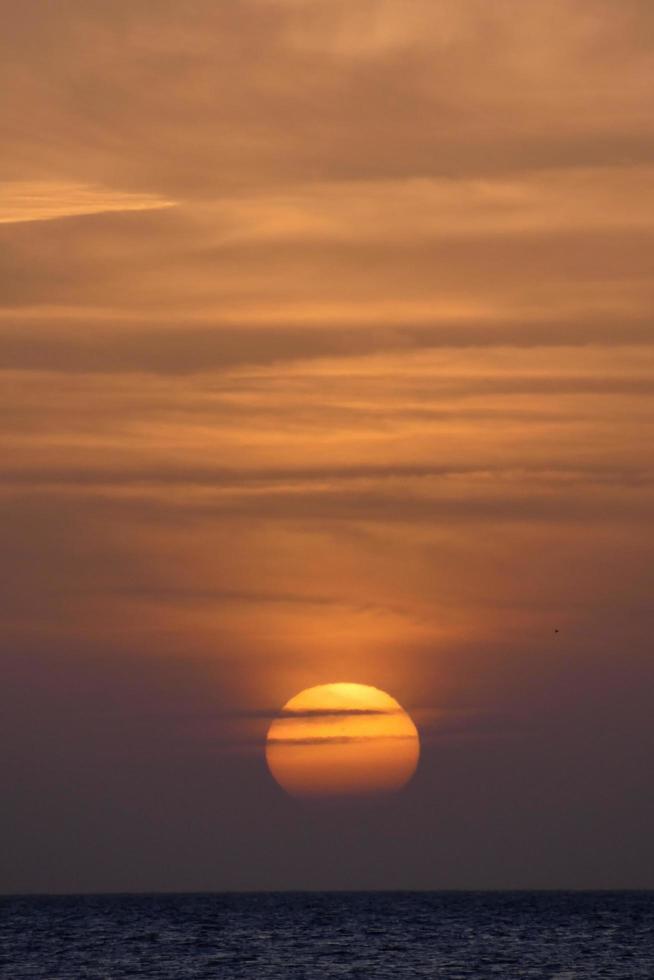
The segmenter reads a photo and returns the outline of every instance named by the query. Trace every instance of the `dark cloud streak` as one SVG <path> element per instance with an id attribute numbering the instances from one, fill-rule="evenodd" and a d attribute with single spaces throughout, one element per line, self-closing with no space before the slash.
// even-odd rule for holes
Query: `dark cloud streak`
<path id="1" fill-rule="evenodd" d="M 149 373 L 169 375 L 199 374 L 242 367 L 331 358 L 349 358 L 379 352 L 397 352 L 418 350 L 508 347 L 522 349 L 561 347 L 570 349 L 598 345 L 610 348 L 651 345 L 653 337 L 649 320 L 573 323 L 457 324 L 375 330 L 309 329 L 201 328 L 187 324 L 175 330 L 137 329 L 115 331 L 97 327 L 81 336 L 53 328 L 36 333 L 23 326 L 14 329 L 0 328 L 4 369 L 75 373 Z M 650 391 L 651 380 L 635 381 L 634 392 L 640 386 Z M 535 385 L 555 387 L 558 382 L 536 379 Z M 602 385 L 596 380 L 588 379 L 580 385 Z M 571 379 L 562 379 L 569 391 L 574 383 Z M 623 390 L 628 386 L 628 381 L 620 381 Z"/>

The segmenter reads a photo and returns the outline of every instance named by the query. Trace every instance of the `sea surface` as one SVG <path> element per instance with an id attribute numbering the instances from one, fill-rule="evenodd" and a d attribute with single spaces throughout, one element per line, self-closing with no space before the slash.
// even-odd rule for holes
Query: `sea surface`
<path id="1" fill-rule="evenodd" d="M 449 980 L 544 978 L 551 980 L 598 980 L 602 978 L 654 978 L 654 892 L 525 892 L 501 893 L 451 892 L 379 892 L 375 893 L 309 893 L 134 895 L 0 898 L 0 977 L 10 979 L 70 980 L 136 978 L 276 978 L 402 978 L 425 977 Z"/>

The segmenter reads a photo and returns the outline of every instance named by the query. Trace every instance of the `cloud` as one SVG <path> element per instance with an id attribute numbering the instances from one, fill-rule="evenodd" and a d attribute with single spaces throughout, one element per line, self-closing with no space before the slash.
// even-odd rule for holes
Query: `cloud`
<path id="1" fill-rule="evenodd" d="M 433 868 L 448 887 L 639 885 L 651 861 L 651 642 L 654 347 L 651 328 L 653 8 L 649 1 L 399 0 L 58 0 L 0 0 L 1 159 L 0 365 L 2 715 L 6 805 L 1 816 L 12 871 L 0 889 L 342 887 L 334 867 L 348 868 L 348 887 L 433 887 Z M 264 729 L 294 693 L 335 677 L 376 684 L 406 704 L 439 706 L 416 714 L 423 734 L 423 763 L 400 807 L 345 826 L 317 817 L 313 830 L 265 780 Z M 609 856 L 591 875 L 589 853 Z M 257 746 L 237 760 L 227 748 Z"/>
<path id="2" fill-rule="evenodd" d="M 290 605 L 329 606 L 342 605 L 346 600 L 335 597 L 309 594 L 284 592 L 266 592 L 229 589 L 215 589 L 143 586 L 135 584 L 125 588 L 112 590 L 114 594 L 141 601 L 169 602 L 174 603 L 195 602 L 228 603 L 258 605 Z"/>
<path id="3" fill-rule="evenodd" d="M 117 373 L 149 373 L 167 375 L 200 374 L 237 368 L 322 359 L 359 357 L 378 352 L 403 352 L 419 350 L 512 347 L 520 349 L 545 348 L 574 348 L 597 345 L 614 348 L 652 344 L 652 335 L 650 323 L 644 320 L 586 320 L 579 318 L 578 322 L 515 322 L 438 324 L 431 326 L 401 326 L 371 331 L 336 326 L 332 329 L 203 327 L 188 324 L 173 328 L 158 329 L 154 326 L 111 329 L 101 323 L 82 333 L 70 326 L 31 330 L 27 324 L 1 327 L 4 369 L 106 374 Z M 599 384 L 598 380 L 586 379 L 582 384 Z M 544 380 L 535 382 L 544 385 L 557 383 Z"/>
<path id="4" fill-rule="evenodd" d="M 129 193 L 103 188 L 71 183 L 39 181 L 16 181 L 0 183 L 0 224 L 12 224 L 25 222 L 53 220 L 72 216 L 116 212 L 157 210 L 173 206 L 173 202 L 159 198 L 154 195 Z"/>
<path id="5" fill-rule="evenodd" d="M 382 741 L 409 740 L 413 742 L 415 735 L 385 734 L 356 735 L 327 735 L 301 737 L 269 735 L 267 741 L 272 744 L 279 745 L 287 745 L 296 747 L 318 745 L 341 745 Z"/>
<path id="6" fill-rule="evenodd" d="M 393 715 L 404 712 L 400 709 L 367 709 L 363 708 L 303 709 L 296 710 L 276 707 L 268 709 L 244 709 L 229 713 L 229 718 L 248 719 L 264 719 L 268 720 L 281 719 L 285 722 L 308 720 L 355 718 L 360 717 Z M 286 741 L 285 737 L 281 736 L 275 740 Z M 327 736 L 331 739 L 334 736 Z"/>
<path id="7" fill-rule="evenodd" d="M 152 525 L 158 523 L 174 527 L 226 521 L 291 522 L 307 526 L 314 524 L 321 527 L 332 522 L 387 525 L 402 524 L 433 527 L 472 524 L 526 524 L 530 523 L 598 525 L 612 523 L 637 526 L 654 515 L 654 508 L 648 483 L 637 486 L 627 499 L 618 491 L 588 496 L 583 482 L 573 491 L 545 492 L 513 485 L 499 492 L 438 493 L 430 495 L 413 491 L 382 492 L 374 488 L 356 491 L 326 490 L 263 493 L 253 497 L 245 494 L 217 495 L 210 499 L 173 499 L 157 493 L 122 496 L 95 491 L 91 496 L 78 491 L 72 494 L 73 499 L 86 497 L 96 513 L 108 519 L 138 521 Z M 37 505 L 56 507 L 69 496 L 64 490 L 33 491 L 30 496 Z"/>
<path id="8" fill-rule="evenodd" d="M 188 7 L 119 0 L 110 6 L 72 0 L 49 12 L 36 0 L 17 5 L 4 1 L 3 89 L 14 93 L 6 109 L 13 136 L 3 155 L 6 173 L 29 167 L 36 178 L 49 173 L 104 183 L 110 174 L 123 187 L 157 186 L 158 192 L 202 196 L 219 188 L 253 186 L 316 175 L 331 178 L 504 173 L 535 166 L 618 165 L 650 159 L 652 142 L 647 110 L 653 70 L 645 45 L 652 14 L 644 0 L 573 5 L 567 0 L 528 7 L 516 0 L 490 6 L 477 0 L 430 2 L 274 3 L 243 0 L 224 6 L 198 0 Z"/>
<path id="9" fill-rule="evenodd" d="M 608 167 L 541 170 L 492 179 L 450 178 L 315 182 L 246 195 L 236 194 L 187 208 L 188 217 L 203 231 L 219 228 L 220 239 L 226 243 L 297 242 L 304 243 L 327 242 L 372 244 L 387 240 L 413 247 L 416 243 L 446 240 L 456 242 L 488 236 L 529 236 L 594 231 L 652 229 L 651 209 L 654 204 L 654 167 L 625 165 L 620 167 Z"/>
<path id="10" fill-rule="evenodd" d="M 402 713 L 402 709 L 359 709 L 355 708 L 341 709 L 306 709 L 298 710 L 285 708 L 281 713 L 281 717 L 287 719 L 314 719 L 337 717 L 351 717 L 374 715 L 390 715 Z"/>

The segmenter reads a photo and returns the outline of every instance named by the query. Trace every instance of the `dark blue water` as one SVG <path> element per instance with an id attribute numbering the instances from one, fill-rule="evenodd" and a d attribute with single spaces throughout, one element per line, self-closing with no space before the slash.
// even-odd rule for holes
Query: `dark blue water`
<path id="1" fill-rule="evenodd" d="M 0 898 L 0 977 L 12 980 L 39 978 L 50 980 L 109 980 L 135 977 L 164 978 L 303 978 L 441 978 L 447 980 L 547 978 L 551 980 L 598 980 L 602 978 L 654 978 L 654 893 L 467 893 L 309 893 L 122 896 L 26 897 Z"/>

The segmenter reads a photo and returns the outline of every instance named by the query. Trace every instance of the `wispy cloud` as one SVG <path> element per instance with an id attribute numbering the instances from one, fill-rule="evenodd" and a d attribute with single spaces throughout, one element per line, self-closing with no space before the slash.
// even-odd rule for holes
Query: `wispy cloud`
<path id="1" fill-rule="evenodd" d="M 186 882 L 191 850 L 203 870 L 216 867 L 215 835 L 234 842 L 219 871 L 234 861 L 234 886 L 256 839 L 256 870 L 274 861 L 283 823 L 297 848 L 306 831 L 272 818 L 254 760 L 224 763 L 225 747 L 244 738 L 261 759 L 266 721 L 295 729 L 375 728 L 375 717 L 324 713 L 278 717 L 291 694 L 339 676 L 377 685 L 418 710 L 425 763 L 415 783 L 415 834 L 399 835 L 384 860 L 434 868 L 469 855 L 471 883 L 495 842 L 499 885 L 524 879 L 504 869 L 545 841 L 541 867 L 585 865 L 590 813 L 594 850 L 619 865 L 614 842 L 625 841 L 623 869 L 653 867 L 647 798 L 652 710 L 651 599 L 653 585 L 654 359 L 652 260 L 654 245 L 652 0 L 501 0 L 195 0 L 189 5 L 163 0 L 0 0 L 0 130 L 0 440 L 1 474 L 0 627 L 4 641 L 0 712 L 7 725 L 8 848 L 18 871 L 5 887 L 57 890 L 87 832 L 93 801 L 93 840 L 121 841 L 130 875 L 148 850 L 162 807 L 180 819 L 168 850 Z M 214 832 L 188 836 L 189 812 L 205 815 Z M 145 813 L 142 841 L 115 821 Z M 74 887 L 110 848 L 90 847 Z M 449 832 L 433 834 L 433 813 L 451 806 Z M 479 744 L 501 737 L 501 752 Z"/>
<path id="2" fill-rule="evenodd" d="M 120 212 L 157 210 L 174 206 L 174 202 L 153 194 L 141 193 L 131 193 L 120 190 L 83 184 L 51 181 L 0 181 L 0 224 L 10 224 L 39 221 L 46 221 L 75 216 Z"/>
<path id="3" fill-rule="evenodd" d="M 292 736 L 278 736 L 274 734 L 269 735 L 268 742 L 275 745 L 286 745 L 296 747 L 323 745 L 344 745 L 351 744 L 402 740 L 403 741 L 411 741 L 415 740 L 415 735 L 387 734 L 338 735 L 303 736 L 296 738 Z"/>
<path id="4" fill-rule="evenodd" d="M 5 368 L 69 373 L 126 374 L 150 373 L 167 376 L 198 374 L 251 367 L 330 359 L 346 360 L 378 353 L 405 353 L 435 350 L 468 350 L 512 347 L 522 351 L 543 348 L 581 348 L 592 346 L 615 348 L 652 345 L 651 323 L 642 318 L 602 320 L 580 317 L 575 321 L 462 323 L 412 327 L 404 326 L 371 331 L 340 326 L 314 330 L 304 328 L 202 327 L 188 325 L 165 328 L 132 326 L 111 328 L 97 323 L 92 332 L 54 326 L 34 330 L 27 324 L 0 326 Z M 518 379 L 496 379 L 487 383 L 518 386 Z M 535 378 L 535 384 L 554 386 L 556 382 Z M 598 379 L 588 378 L 580 384 L 599 384 Z M 635 382 L 642 386 L 647 379 L 642 377 Z M 561 379 L 561 383 L 571 384 L 570 379 Z"/>
<path id="5" fill-rule="evenodd" d="M 401 709 L 361 709 L 357 708 L 329 709 L 325 708 L 296 710 L 286 708 L 281 712 L 280 717 L 287 719 L 314 719 L 337 717 L 348 717 L 390 715 L 401 713 Z"/>

